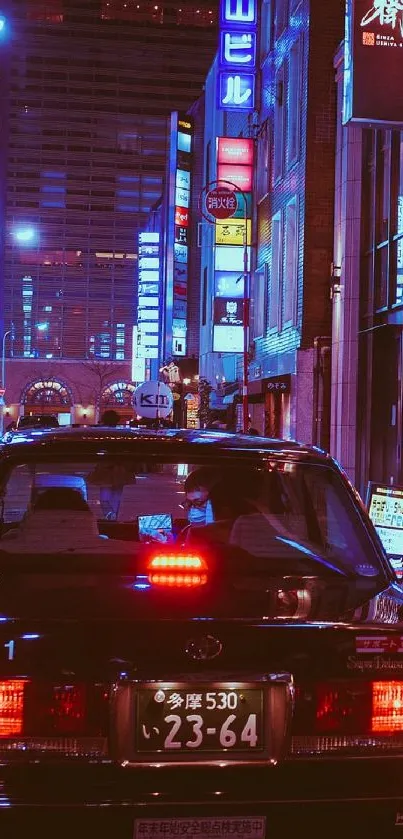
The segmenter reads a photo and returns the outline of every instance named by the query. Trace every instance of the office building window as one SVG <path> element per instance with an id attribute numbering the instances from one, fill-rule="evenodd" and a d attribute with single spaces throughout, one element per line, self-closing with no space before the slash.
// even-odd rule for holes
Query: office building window
<path id="1" fill-rule="evenodd" d="M 297 281 L 298 253 L 298 229 L 297 198 L 295 197 L 286 205 L 284 228 L 285 260 L 283 280 L 283 319 L 284 327 L 296 325 Z"/>
<path id="2" fill-rule="evenodd" d="M 293 44 L 290 53 L 288 68 L 288 97 L 287 120 L 287 158 L 288 166 L 290 166 L 298 159 L 300 151 L 301 98 L 301 80 L 302 76 L 301 67 L 302 57 L 301 38 Z"/>
<path id="3" fill-rule="evenodd" d="M 289 10 L 290 16 L 294 14 L 299 8 L 302 4 L 302 0 L 289 0 L 290 6 Z"/>
<path id="4" fill-rule="evenodd" d="M 265 334 L 267 322 L 266 318 L 267 298 L 268 274 L 268 265 L 264 264 L 261 268 L 256 270 L 253 277 L 253 287 L 251 296 L 252 306 L 251 320 L 252 324 L 252 334 L 253 338 L 257 338 L 261 337 Z"/>
<path id="5" fill-rule="evenodd" d="M 284 155 L 284 90 L 284 66 L 275 75 L 275 95 L 274 118 L 274 159 L 273 176 L 275 182 L 281 178 L 283 173 Z"/>
<path id="6" fill-rule="evenodd" d="M 272 26 L 273 22 L 272 11 L 272 0 L 263 0 L 261 8 L 260 44 L 260 58 L 262 63 L 272 48 Z"/>
<path id="7" fill-rule="evenodd" d="M 258 203 L 266 197 L 269 191 L 270 183 L 270 130 L 268 119 L 263 126 L 257 144 L 256 188 L 256 199 Z"/>
<path id="8" fill-rule="evenodd" d="M 289 0 L 276 0 L 275 5 L 275 20 L 274 24 L 275 32 L 275 38 L 278 39 L 284 31 L 286 27 L 288 22 Z"/>
<path id="9" fill-rule="evenodd" d="M 269 320 L 269 328 L 281 331 L 281 320 L 280 307 L 282 280 L 282 218 L 280 212 L 273 217 L 272 222 L 271 256 L 270 275 Z"/>
<path id="10" fill-rule="evenodd" d="M 205 267 L 203 273 L 203 277 L 202 300 L 202 325 L 206 325 L 207 319 L 207 286 L 208 274 L 207 267 Z"/>

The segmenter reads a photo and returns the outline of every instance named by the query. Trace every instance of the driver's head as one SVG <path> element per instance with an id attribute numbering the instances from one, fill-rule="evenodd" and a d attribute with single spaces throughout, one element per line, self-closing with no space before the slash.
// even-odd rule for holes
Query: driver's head
<path id="1" fill-rule="evenodd" d="M 188 518 L 190 524 L 202 526 L 213 522 L 214 518 L 213 509 L 211 499 L 211 494 L 219 479 L 217 472 L 214 468 L 202 467 L 190 473 L 185 482 L 185 502 Z"/>

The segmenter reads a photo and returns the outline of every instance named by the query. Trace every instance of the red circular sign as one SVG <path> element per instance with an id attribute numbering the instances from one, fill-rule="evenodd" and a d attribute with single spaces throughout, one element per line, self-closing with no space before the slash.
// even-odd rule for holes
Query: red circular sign
<path id="1" fill-rule="evenodd" d="M 223 187 L 217 187 L 208 191 L 205 196 L 205 206 L 207 213 L 217 219 L 226 219 L 231 217 L 237 212 L 238 204 L 236 192 L 226 187 L 222 186 Z"/>

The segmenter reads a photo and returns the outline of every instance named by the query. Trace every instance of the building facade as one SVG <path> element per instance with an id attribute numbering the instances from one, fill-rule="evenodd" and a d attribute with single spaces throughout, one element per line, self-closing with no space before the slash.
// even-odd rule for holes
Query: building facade
<path id="1" fill-rule="evenodd" d="M 376 124 L 377 108 L 373 101 L 374 120 L 363 124 L 343 123 L 343 111 L 345 83 L 345 52 L 343 43 L 335 56 L 338 102 L 333 297 L 333 346 L 331 451 L 341 462 L 364 498 L 369 480 L 390 485 L 403 485 L 402 443 L 403 431 L 403 121 L 397 117 L 395 125 Z M 395 38 L 403 43 L 398 31 L 391 31 L 386 25 L 383 43 L 393 44 Z M 382 62 L 388 62 L 389 49 L 382 46 Z M 389 102 L 394 92 L 390 89 Z M 386 105 L 389 98 L 384 94 Z"/>
<path id="2" fill-rule="evenodd" d="M 174 106 L 184 112 L 201 91 L 204 77 L 215 50 L 217 6 L 214 0 L 182 3 L 177 0 L 159 4 L 145 0 L 140 3 L 101 0 L 12 0 L 10 14 L 9 132 L 7 162 L 4 271 L 5 329 L 14 324 L 15 340 L 6 342 L 7 366 L 7 405 L 12 414 L 21 408 L 20 370 L 24 370 L 25 385 L 33 384 L 39 367 L 45 380 L 56 366 L 63 384 L 73 385 L 70 372 L 80 363 L 85 372 L 92 363 L 109 365 L 111 380 L 131 382 L 132 341 L 136 295 L 138 235 L 163 188 L 168 147 L 170 114 Z M 93 388 L 90 377 L 83 398 L 87 409 Z"/>
<path id="3" fill-rule="evenodd" d="M 336 93 L 332 56 L 343 36 L 344 26 L 344 3 L 338 0 L 324 4 L 318 0 L 260 0 L 258 4 L 256 100 L 254 110 L 244 113 L 215 109 L 218 66 L 211 71 L 206 87 L 211 109 L 206 136 L 206 179 L 211 165 L 210 143 L 214 136 L 253 138 L 255 167 L 252 195 L 253 210 L 250 285 L 251 318 L 249 347 L 248 392 L 251 424 L 261 432 L 273 436 L 296 437 L 328 447 L 330 419 L 330 373 L 331 323 L 330 276 L 333 253 L 334 177 L 336 122 Z M 202 295 L 201 358 L 203 371 L 213 387 L 224 393 L 235 378 L 242 384 L 242 356 L 213 352 L 209 314 L 204 308 Z M 208 253 L 214 246 L 212 230 L 206 229 L 205 254 L 207 270 L 203 282 L 211 289 Z"/>

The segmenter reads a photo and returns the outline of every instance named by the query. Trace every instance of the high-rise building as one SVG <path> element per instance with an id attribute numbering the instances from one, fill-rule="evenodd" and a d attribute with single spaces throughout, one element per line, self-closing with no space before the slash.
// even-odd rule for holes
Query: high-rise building
<path id="1" fill-rule="evenodd" d="M 331 324 L 330 275 L 333 256 L 336 125 L 336 86 L 331 58 L 343 37 L 345 8 L 343 0 L 246 0 L 238 4 L 222 0 L 220 49 L 206 81 L 205 174 L 205 184 L 219 180 L 235 191 L 240 207 L 223 222 L 203 226 L 201 257 L 201 308 L 200 375 L 212 389 L 209 405 L 228 423 L 246 429 L 248 424 L 269 436 L 302 439 L 328 448 L 330 429 L 330 336 Z"/>
<path id="2" fill-rule="evenodd" d="M 11 50 L 9 97 L 9 135 L 6 186 L 5 299 L 5 327 L 14 322 L 13 359 L 58 361 L 57 365 L 78 360 L 131 361 L 138 233 L 162 191 L 169 136 L 170 113 L 174 108 L 184 112 L 199 94 L 216 48 L 217 0 L 171 0 L 160 3 L 143 0 L 11 0 Z M 32 377 L 31 364 L 24 364 L 26 382 Z"/>

